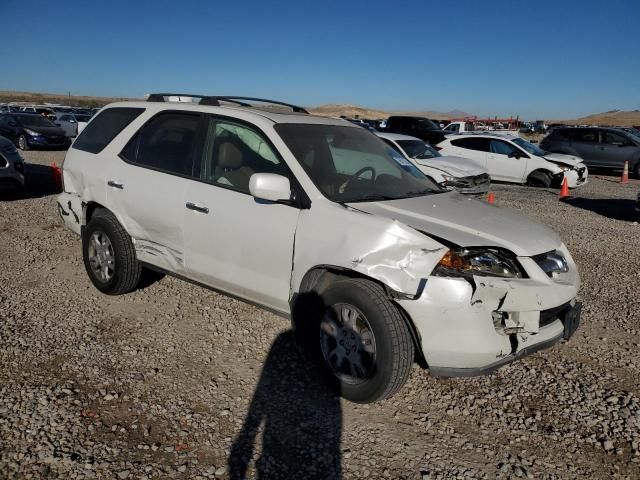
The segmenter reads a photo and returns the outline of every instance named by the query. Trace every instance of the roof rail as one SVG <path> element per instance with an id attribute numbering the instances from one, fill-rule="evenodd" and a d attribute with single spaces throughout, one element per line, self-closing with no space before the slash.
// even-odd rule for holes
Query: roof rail
<path id="1" fill-rule="evenodd" d="M 259 102 L 289 107 L 295 112 L 308 114 L 308 111 L 304 108 L 299 106 L 278 101 L 254 97 L 232 96 L 217 96 L 183 93 L 153 93 L 148 95 L 147 102 L 166 102 L 165 97 L 185 97 L 200 98 L 198 105 L 220 106 L 220 101 L 232 103 L 245 107 L 251 107 L 255 105 L 246 102 Z"/>

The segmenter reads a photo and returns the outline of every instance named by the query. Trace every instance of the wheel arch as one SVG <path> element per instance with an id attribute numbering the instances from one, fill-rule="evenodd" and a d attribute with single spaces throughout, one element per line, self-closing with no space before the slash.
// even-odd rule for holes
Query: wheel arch
<path id="1" fill-rule="evenodd" d="M 548 168 L 542 167 L 538 167 L 540 168 L 536 168 L 528 173 L 526 179 L 528 183 L 529 179 L 533 174 L 538 173 L 543 173 L 550 176 L 552 180 L 556 173 L 554 173 L 550 170 Z"/>
<path id="2" fill-rule="evenodd" d="M 301 281 L 298 290 L 291 297 L 290 303 L 292 327 L 295 328 L 294 319 L 298 300 L 303 297 L 305 293 L 314 292 L 320 292 L 329 286 L 333 282 L 347 278 L 356 278 L 368 280 L 377 284 L 384 290 L 387 297 L 399 311 L 411 335 L 414 346 L 415 356 L 415 361 L 423 368 L 428 368 L 427 362 L 422 349 L 422 341 L 421 336 L 415 324 L 408 313 L 399 304 L 396 300 L 399 298 L 407 298 L 407 295 L 396 291 L 380 280 L 351 269 L 334 265 L 323 264 L 312 267 L 306 272 Z"/>

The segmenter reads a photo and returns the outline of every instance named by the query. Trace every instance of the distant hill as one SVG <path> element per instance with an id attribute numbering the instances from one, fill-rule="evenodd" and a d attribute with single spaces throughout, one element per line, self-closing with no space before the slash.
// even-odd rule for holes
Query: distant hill
<path id="1" fill-rule="evenodd" d="M 583 117 L 573 120 L 566 121 L 566 123 L 573 124 L 585 124 L 608 125 L 627 126 L 640 125 L 640 110 L 631 110 L 627 111 L 619 110 L 612 110 L 606 112 L 594 114 Z"/>
<path id="2" fill-rule="evenodd" d="M 448 115 L 452 118 L 462 118 L 469 117 L 473 116 L 473 115 L 466 112 L 458 109 L 455 109 L 445 113 Z"/>
<path id="3" fill-rule="evenodd" d="M 422 116 L 434 119 L 443 120 L 450 119 L 456 117 L 448 113 L 432 111 L 412 112 L 392 111 L 386 111 L 347 104 L 327 104 L 309 108 L 310 113 L 319 115 L 336 117 L 343 116 L 354 118 L 373 119 L 385 119 L 392 115 L 411 115 Z"/>
<path id="4" fill-rule="evenodd" d="M 41 93 L 27 92 L 5 91 L 0 91 L 0 103 L 6 102 L 44 103 L 63 104 L 76 106 L 93 107 L 99 107 L 117 101 L 128 100 L 131 98 L 117 97 L 104 97 L 67 95 L 58 93 Z"/>
<path id="5" fill-rule="evenodd" d="M 467 117 L 472 115 L 460 109 L 455 109 L 447 112 L 427 111 L 417 112 L 395 111 L 387 111 L 348 104 L 327 104 L 308 108 L 310 112 L 317 115 L 338 117 L 342 115 L 349 117 L 355 117 L 369 119 L 385 119 L 392 115 L 413 115 L 426 117 L 439 120 L 448 120 L 455 118 Z M 68 95 L 63 93 L 44 93 L 32 92 L 0 91 L 0 103 L 7 102 L 46 103 L 67 104 L 77 106 L 98 107 L 113 102 L 125 100 L 141 100 L 135 98 L 87 96 Z M 615 110 L 594 114 L 571 120 L 548 120 L 548 122 L 560 122 L 570 124 L 591 124 L 628 126 L 635 125 L 640 125 L 640 110 Z"/>

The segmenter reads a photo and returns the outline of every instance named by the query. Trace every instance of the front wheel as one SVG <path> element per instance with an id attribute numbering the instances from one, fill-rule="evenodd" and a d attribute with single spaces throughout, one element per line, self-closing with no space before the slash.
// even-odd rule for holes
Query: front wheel
<path id="1" fill-rule="evenodd" d="M 546 172 L 542 171 L 533 171 L 529 176 L 527 180 L 527 185 L 537 187 L 547 188 L 551 187 L 552 182 L 552 178 L 550 174 Z"/>
<path id="2" fill-rule="evenodd" d="M 105 210 L 97 210 L 83 231 L 82 243 L 84 264 L 89 278 L 97 289 L 106 294 L 115 295 L 127 293 L 134 290 L 139 283 L 142 269 L 140 264 L 137 260 L 133 244 L 128 234 L 111 213 Z"/>
<path id="3" fill-rule="evenodd" d="M 296 331 L 306 353 L 319 363 L 339 389 L 342 396 L 352 402 L 367 403 L 391 397 L 403 386 L 407 379 L 414 360 L 414 347 L 410 332 L 399 310 L 387 297 L 382 287 L 366 279 L 346 279 L 335 282 L 321 292 L 313 312 L 307 312 L 302 321 L 305 325 L 299 326 L 301 319 L 294 319 L 294 325 L 297 321 Z"/>
<path id="4" fill-rule="evenodd" d="M 18 146 L 20 150 L 26 151 L 30 149 L 30 147 L 28 141 L 25 136 L 26 135 L 20 135 L 20 137 L 18 139 Z"/>

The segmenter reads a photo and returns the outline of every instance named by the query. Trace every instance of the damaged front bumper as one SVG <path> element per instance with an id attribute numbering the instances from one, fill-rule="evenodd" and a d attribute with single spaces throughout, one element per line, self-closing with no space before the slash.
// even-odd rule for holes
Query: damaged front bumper
<path id="1" fill-rule="evenodd" d="M 554 279 L 549 278 L 503 279 L 476 276 L 472 279 L 430 276 L 420 297 L 413 300 L 399 298 L 398 303 L 412 319 L 418 331 L 424 357 L 432 374 L 438 376 L 472 376 L 486 374 L 506 364 L 554 344 L 564 338 L 568 339 L 575 331 L 580 321 L 580 305 L 575 302 L 579 281 L 577 273 Z"/>
<path id="2" fill-rule="evenodd" d="M 467 195 L 481 195 L 487 193 L 490 189 L 491 182 L 489 174 L 482 174 L 474 176 L 456 178 L 453 180 L 442 182 L 443 186 L 448 189 L 455 189 L 459 193 Z"/>
<path id="3" fill-rule="evenodd" d="M 568 187 L 572 189 L 586 184 L 588 181 L 588 170 L 586 166 L 582 166 L 576 169 L 571 169 L 557 175 L 556 174 L 555 182 L 560 186 L 564 178 L 566 178 Z"/>

